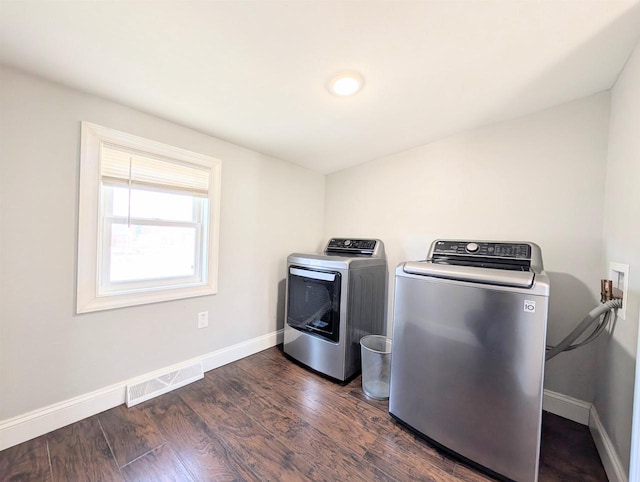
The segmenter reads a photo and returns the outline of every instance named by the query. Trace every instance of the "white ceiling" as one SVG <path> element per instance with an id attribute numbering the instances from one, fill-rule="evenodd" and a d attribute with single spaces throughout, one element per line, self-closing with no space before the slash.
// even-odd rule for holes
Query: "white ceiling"
<path id="1" fill-rule="evenodd" d="M 466 129 L 519 116 L 611 88 L 640 34 L 640 1 L 587 0 L 351 1 L 57 1 L 0 1 L 0 62 L 139 109 L 243 146 L 326 173 L 426 143 Z M 339 98 L 327 93 L 326 82 L 341 70 L 356 70 L 365 76 L 365 89 L 352 98 Z"/>

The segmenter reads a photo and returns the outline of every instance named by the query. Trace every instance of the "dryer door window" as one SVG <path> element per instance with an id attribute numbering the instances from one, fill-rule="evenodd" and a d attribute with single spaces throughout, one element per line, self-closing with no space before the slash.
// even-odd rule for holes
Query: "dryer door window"
<path id="1" fill-rule="evenodd" d="M 341 276 L 340 272 L 313 270 L 297 266 L 290 266 L 288 277 L 288 287 L 287 324 L 292 327 L 335 342 L 339 342 L 340 308 Z"/>

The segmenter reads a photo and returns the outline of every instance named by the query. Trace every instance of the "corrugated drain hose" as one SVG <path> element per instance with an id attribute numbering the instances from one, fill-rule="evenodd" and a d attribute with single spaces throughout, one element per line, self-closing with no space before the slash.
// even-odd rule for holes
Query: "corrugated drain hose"
<path id="1" fill-rule="evenodd" d="M 590 311 L 588 315 L 584 318 L 574 330 L 555 346 L 547 346 L 547 350 L 545 360 L 547 361 L 564 351 L 569 351 L 583 346 L 592 341 L 600 335 L 609 322 L 612 313 L 622 306 L 622 300 L 617 299 L 608 301 Z M 592 333 L 579 343 L 573 344 L 595 321 L 599 321 Z"/>

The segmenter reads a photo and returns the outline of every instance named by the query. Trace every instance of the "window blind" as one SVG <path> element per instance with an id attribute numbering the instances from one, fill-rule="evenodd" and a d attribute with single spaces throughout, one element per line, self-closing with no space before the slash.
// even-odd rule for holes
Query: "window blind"
<path id="1" fill-rule="evenodd" d="M 166 190 L 204 197 L 208 196 L 209 186 L 210 170 L 193 164 L 189 165 L 182 162 L 158 159 L 127 151 L 123 148 L 106 143 L 102 143 L 100 156 L 101 166 L 101 179 L 103 183 L 129 185 L 135 188 L 145 188 Z"/>

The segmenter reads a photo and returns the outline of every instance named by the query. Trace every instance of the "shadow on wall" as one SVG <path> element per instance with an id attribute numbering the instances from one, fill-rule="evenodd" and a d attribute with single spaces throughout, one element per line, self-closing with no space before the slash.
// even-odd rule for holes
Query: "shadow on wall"
<path id="1" fill-rule="evenodd" d="M 286 279 L 279 280 L 277 291 L 276 321 L 276 330 L 284 329 L 285 308 L 286 290 Z"/>
<path id="2" fill-rule="evenodd" d="M 561 272 L 547 272 L 550 279 L 549 315 L 548 319 L 547 340 L 547 345 L 556 345 L 577 326 L 591 310 L 599 304 L 594 289 L 590 289 L 585 283 L 570 274 Z M 562 393 L 587 402 L 593 402 L 595 391 L 597 346 L 602 339 L 573 351 L 562 353 L 546 364 L 545 371 L 545 388 Z"/>
<path id="3" fill-rule="evenodd" d="M 601 351 L 599 357 L 599 371 L 598 384 L 594 404 L 595 409 L 615 447 L 617 453 L 624 468 L 628 471 L 630 466 L 631 453 L 630 455 L 632 425 L 635 371 L 636 361 L 612 334 L 608 334 L 606 344 L 601 345 Z"/>
<path id="4" fill-rule="evenodd" d="M 583 319 L 586 314 L 598 304 L 600 300 L 595 297 L 595 286 L 590 288 L 582 281 L 571 274 L 560 272 L 547 271 L 550 281 L 550 295 L 549 328 L 568 328 L 573 329 L 577 323 Z"/>

